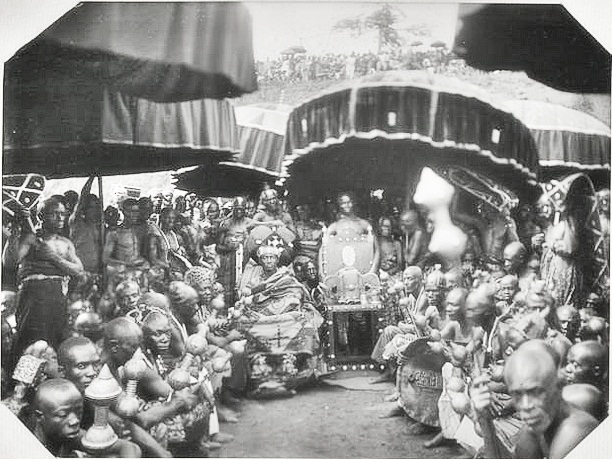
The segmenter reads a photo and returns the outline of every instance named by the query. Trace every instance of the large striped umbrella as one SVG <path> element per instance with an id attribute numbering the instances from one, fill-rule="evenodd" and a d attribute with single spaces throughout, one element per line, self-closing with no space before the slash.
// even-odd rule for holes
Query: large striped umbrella
<path id="1" fill-rule="evenodd" d="M 26 82 L 43 78 L 48 71 L 56 71 L 90 80 L 128 95 L 166 102 L 196 99 L 235 97 L 257 89 L 253 55 L 251 17 L 245 6 L 239 3 L 184 2 L 101 2 L 97 3 L 83 3 L 74 8 L 17 53 L 5 66 L 5 74 L 9 78 L 18 78 Z"/>
<path id="2" fill-rule="evenodd" d="M 545 102 L 525 100 L 506 101 L 506 107 L 529 128 L 534 138 L 538 151 L 541 175 L 542 180 L 547 181 L 554 179 L 559 179 L 571 173 L 584 172 L 591 178 L 596 187 L 609 186 L 610 177 L 611 131 L 610 127 L 591 115 L 559 105 Z"/>
<path id="3" fill-rule="evenodd" d="M 224 161 L 213 167 L 201 167 L 176 174 L 176 186 L 181 189 L 192 191 L 202 195 L 213 196 L 234 196 L 239 194 L 254 195 L 258 194 L 266 183 L 272 185 L 280 178 L 282 169 L 284 150 L 284 139 L 287 127 L 287 121 L 292 107 L 284 104 L 261 103 L 242 106 L 237 106 L 234 110 L 240 138 L 240 151 L 233 162 Z"/>
<path id="4" fill-rule="evenodd" d="M 47 71 L 48 79 L 25 82 L 7 77 L 5 99 L 3 171 L 11 174 L 36 172 L 51 178 L 95 175 L 114 175 L 171 170 L 187 166 L 214 163 L 232 158 L 239 150 L 239 139 L 232 106 L 227 100 L 203 99 L 169 103 L 159 103 L 129 95 L 98 84 L 92 80 L 62 73 Z"/>
<path id="5" fill-rule="evenodd" d="M 297 201 L 313 196 L 329 196 L 343 190 L 364 191 L 382 188 L 405 195 L 416 183 L 421 168 L 454 165 L 470 168 L 492 178 L 522 196 L 535 194 L 538 169 L 537 151 L 529 130 L 500 103 L 481 89 L 456 79 L 417 71 L 413 72 L 387 72 L 364 78 L 355 83 L 316 97 L 296 107 L 290 114 L 286 139 L 284 172 L 288 177 L 286 185 L 292 198 Z"/>
<path id="6" fill-rule="evenodd" d="M 610 93 L 612 61 L 610 53 L 592 37 L 562 5 L 476 4 L 461 4 L 459 8 L 459 22 L 455 39 L 454 52 L 471 66 L 484 70 L 505 70 L 524 71 L 532 78 L 559 90 L 581 93 Z"/>

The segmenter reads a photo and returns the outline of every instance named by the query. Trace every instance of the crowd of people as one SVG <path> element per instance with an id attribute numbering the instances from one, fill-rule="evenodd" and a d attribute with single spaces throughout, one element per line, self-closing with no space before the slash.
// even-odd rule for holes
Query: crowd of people
<path id="1" fill-rule="evenodd" d="M 92 177 L 81 191 L 55 195 L 38 204 L 38 212 L 24 211 L 14 219 L 4 221 L 2 316 L 2 400 L 53 454 L 61 456 L 80 451 L 135 457 L 205 456 L 233 438 L 221 431 L 220 423 L 238 422 L 243 396 L 290 396 L 298 387 L 332 370 L 322 364 L 330 333 L 339 335 L 339 352 L 349 353 L 356 339 L 363 348 L 363 313 L 346 312 L 327 324 L 330 301 L 348 305 L 381 300 L 383 330 L 370 354 L 381 370 L 379 381 L 395 381 L 397 391 L 389 400 L 401 399 L 401 368 L 411 356 L 406 352 L 414 341 L 425 340 L 431 352 L 441 356 L 438 409 L 440 433 L 424 445 L 431 448 L 452 440 L 480 457 L 563 457 L 607 415 L 609 287 L 597 289 L 587 280 L 588 256 L 581 252 L 581 225 L 568 205 L 555 215 L 554 195 L 546 194 L 536 207 L 525 205 L 506 213 L 487 202 L 461 195 L 443 220 L 439 211 L 412 199 L 343 193 L 335 198 L 290 207 L 275 189 L 266 188 L 257 201 L 241 197 L 222 202 L 190 193 L 181 197 L 162 193 L 122 201 L 119 208 L 101 209 L 98 197 L 91 193 Z M 360 273 L 343 251 L 343 267 L 332 277 L 322 276 L 321 247 L 326 237 L 343 237 L 351 231 L 372 246 L 368 268 Z M 105 446 L 86 437 L 96 421 L 96 394 L 113 379 L 124 391 L 110 406 L 106 421 L 119 439 Z M 451 257 L 442 250 L 450 223 L 461 232 L 462 249 Z M 600 226 L 608 238 L 609 192 L 599 193 Z M 402 403 L 388 415 L 403 413 Z M 378 290 L 360 290 L 366 283 Z"/>
<path id="2" fill-rule="evenodd" d="M 463 61 L 457 59 L 445 48 L 431 48 L 423 49 L 422 44 L 420 47 L 396 48 L 378 53 L 371 52 L 344 54 L 329 53 L 321 55 L 313 55 L 304 53 L 283 55 L 279 58 L 271 60 L 257 62 L 258 82 L 304 82 L 320 80 L 337 80 L 350 79 L 388 70 L 413 70 L 454 66 L 465 67 Z"/>

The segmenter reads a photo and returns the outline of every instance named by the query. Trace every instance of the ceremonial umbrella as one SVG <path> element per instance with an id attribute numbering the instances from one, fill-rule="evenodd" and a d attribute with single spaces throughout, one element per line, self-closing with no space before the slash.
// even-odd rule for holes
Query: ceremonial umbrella
<path id="1" fill-rule="evenodd" d="M 561 178 L 572 173 L 583 172 L 589 176 L 597 188 L 608 187 L 610 180 L 611 130 L 606 124 L 594 117 L 585 113 L 559 105 L 545 102 L 525 100 L 506 101 L 506 107 L 530 129 L 538 149 L 541 177 L 542 181 L 548 181 Z"/>
<path id="2" fill-rule="evenodd" d="M 238 148 L 232 109 L 222 98 L 256 90 L 250 16 L 244 5 L 233 3 L 191 3 L 87 3 L 77 6 L 22 49 L 5 64 L 4 167 L 8 173 L 37 172 L 53 178 L 74 175 L 135 173 L 171 169 L 229 158 Z"/>
<path id="3" fill-rule="evenodd" d="M 162 102 L 170 102 L 196 99 L 235 97 L 257 89 L 253 55 L 251 17 L 245 6 L 239 3 L 181 2 L 161 2 L 144 3 L 104 2 L 100 3 L 83 3 L 74 8 L 17 53 L 5 66 L 5 74 L 10 76 L 19 75 L 22 80 L 27 81 L 51 70 L 91 80 L 125 94 Z"/>
<path id="4" fill-rule="evenodd" d="M 298 45 L 297 46 L 293 46 L 281 51 L 280 55 L 290 55 L 301 54 L 306 53 L 306 49 L 302 46 Z"/>
<path id="5" fill-rule="evenodd" d="M 159 103 L 129 95 L 98 84 L 89 79 L 48 70 L 36 80 L 25 81 L 14 75 L 7 75 L 5 81 L 4 144 L 3 167 L 4 173 L 39 173 L 49 178 L 96 175 L 115 175 L 170 170 L 192 165 L 207 164 L 229 159 L 239 151 L 238 135 L 232 106 L 227 100 L 203 99 L 169 103 Z"/>
<path id="6" fill-rule="evenodd" d="M 299 201 L 314 196 L 329 196 L 343 190 L 366 191 L 383 188 L 404 195 L 415 185 L 422 167 L 445 167 L 451 165 L 468 167 L 494 179 L 525 198 L 537 193 L 538 158 L 533 138 L 525 126 L 487 93 L 462 81 L 421 71 L 381 73 L 359 80 L 355 83 L 311 99 L 296 107 L 290 114 L 285 142 L 284 174 L 288 176 L 286 185 L 292 200 Z"/>
<path id="7" fill-rule="evenodd" d="M 200 195 L 213 196 L 219 196 L 254 195 L 261 191 L 266 182 L 271 185 L 279 179 L 281 175 L 284 151 L 284 138 L 287 127 L 287 121 L 292 107 L 284 104 L 262 103 L 235 107 L 234 109 L 240 140 L 240 151 L 233 162 L 224 161 L 213 167 L 199 167 L 193 170 L 175 174 L 177 188 L 195 192 Z"/>
<path id="8" fill-rule="evenodd" d="M 119 174 L 154 171 L 227 159 L 239 149 L 231 107 L 223 99 L 256 90 L 250 16 L 244 6 L 236 3 L 85 3 L 75 8 L 21 50 L 5 64 L 4 156 L 3 163 L 5 173 L 38 172 L 50 177 Z"/>
<path id="9" fill-rule="evenodd" d="M 454 47 L 454 52 L 471 66 L 484 70 L 507 70 L 524 71 L 532 78 L 559 90 L 583 93 L 610 93 L 612 60 L 610 55 L 572 16 L 562 5 L 530 5 L 502 4 L 480 5 L 467 4 L 459 6 L 459 19 L 461 23 L 457 28 Z"/>

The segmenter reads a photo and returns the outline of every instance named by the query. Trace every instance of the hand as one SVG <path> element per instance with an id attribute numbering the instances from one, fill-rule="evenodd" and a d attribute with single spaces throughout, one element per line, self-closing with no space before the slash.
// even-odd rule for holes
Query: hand
<path id="1" fill-rule="evenodd" d="M 27 209 L 23 206 L 20 206 L 19 211 L 15 214 L 16 219 L 19 224 L 26 224 L 31 217 L 31 213 L 29 209 Z"/>
<path id="2" fill-rule="evenodd" d="M 123 419 L 119 418 L 112 427 L 118 435 L 121 438 L 125 440 L 132 440 L 132 433 L 128 423 Z"/>
<path id="3" fill-rule="evenodd" d="M 487 413 L 492 404 L 492 393 L 489 388 L 490 376 L 483 374 L 474 379 L 470 388 L 470 395 L 472 403 L 476 412 L 480 415 Z"/>
<path id="4" fill-rule="evenodd" d="M 544 242 L 544 237 L 545 239 L 544 233 L 538 233 L 532 237 L 531 241 L 534 248 L 538 248 L 542 246 Z"/>
<path id="5" fill-rule="evenodd" d="M 218 323 L 211 326 L 211 331 L 216 335 L 223 337 L 227 336 L 229 332 L 229 324 L 227 321 L 223 321 Z"/>
<path id="6" fill-rule="evenodd" d="M 553 243 L 553 249 L 555 253 L 560 253 L 558 254 L 566 253 L 568 252 L 566 243 L 564 241 L 558 240 Z"/>
<path id="7" fill-rule="evenodd" d="M 141 257 L 137 257 L 139 258 L 134 259 L 132 263 L 133 266 L 142 267 L 143 267 L 146 265 L 148 265 L 148 261 L 145 259 Z"/>
<path id="8" fill-rule="evenodd" d="M 172 399 L 177 401 L 180 407 L 180 411 L 184 412 L 188 412 L 194 409 L 197 404 L 199 400 L 198 396 L 192 392 L 190 388 L 185 388 L 178 391 L 175 391 L 172 396 Z"/>
<path id="9" fill-rule="evenodd" d="M 403 333 L 410 333 L 414 332 L 414 326 L 407 324 L 404 322 L 400 322 L 399 321 L 398 326 L 402 332 Z"/>
<path id="10" fill-rule="evenodd" d="M 495 417 L 499 417 L 503 413 L 505 406 L 503 402 L 500 398 L 499 396 L 500 395 L 495 392 L 491 392 L 491 403 L 490 410 L 491 414 Z"/>

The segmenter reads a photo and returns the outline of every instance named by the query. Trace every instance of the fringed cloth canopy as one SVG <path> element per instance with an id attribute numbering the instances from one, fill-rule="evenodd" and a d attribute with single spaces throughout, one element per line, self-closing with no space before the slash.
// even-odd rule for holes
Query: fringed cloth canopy
<path id="1" fill-rule="evenodd" d="M 252 41 L 252 22 L 248 10 L 240 3 L 187 2 L 143 3 L 83 3 L 74 8 L 17 53 L 5 66 L 5 75 L 9 78 L 18 77 L 24 81 L 39 77 L 38 73 L 55 70 L 84 79 L 89 79 L 123 93 L 160 102 L 172 102 L 196 99 L 236 97 L 257 90 Z"/>
<path id="2" fill-rule="evenodd" d="M 556 104 L 538 101 L 518 100 L 506 101 L 506 107 L 530 129 L 538 149 L 541 177 L 543 181 L 561 178 L 571 173 L 584 172 L 591 178 L 596 188 L 609 187 L 610 178 L 611 128 L 596 118 L 585 113 Z"/>
<path id="3" fill-rule="evenodd" d="M 44 72 L 47 77 L 27 83 L 7 77 L 8 89 L 5 93 L 3 173 L 23 173 L 36 172 L 51 178 L 93 175 L 114 175 L 171 170 L 198 164 L 209 164 L 231 159 L 239 150 L 239 139 L 232 105 L 225 100 L 207 99 L 170 103 L 158 103 L 128 95 L 97 84 L 91 80 L 56 72 Z"/>
<path id="4" fill-rule="evenodd" d="M 521 196 L 537 195 L 538 160 L 536 147 L 528 129 L 499 102 L 481 89 L 459 80 L 425 72 L 410 72 L 387 72 L 364 78 L 356 83 L 314 98 L 296 107 L 290 114 L 285 142 L 284 173 L 290 195 L 298 201 L 310 195 L 328 195 L 342 190 L 375 189 L 380 188 L 405 190 L 408 182 L 414 182 L 423 166 L 454 165 L 471 168 L 500 182 Z"/>
<path id="5" fill-rule="evenodd" d="M 278 104 L 253 104 L 234 108 L 240 139 L 240 151 L 233 162 L 223 162 L 212 168 L 201 167 L 196 169 L 175 174 L 176 186 L 181 189 L 192 191 L 205 196 L 233 196 L 241 194 L 255 196 L 261 191 L 266 183 L 273 185 L 279 178 L 281 174 L 284 150 L 284 138 L 287 126 L 287 122 L 291 106 Z"/>

